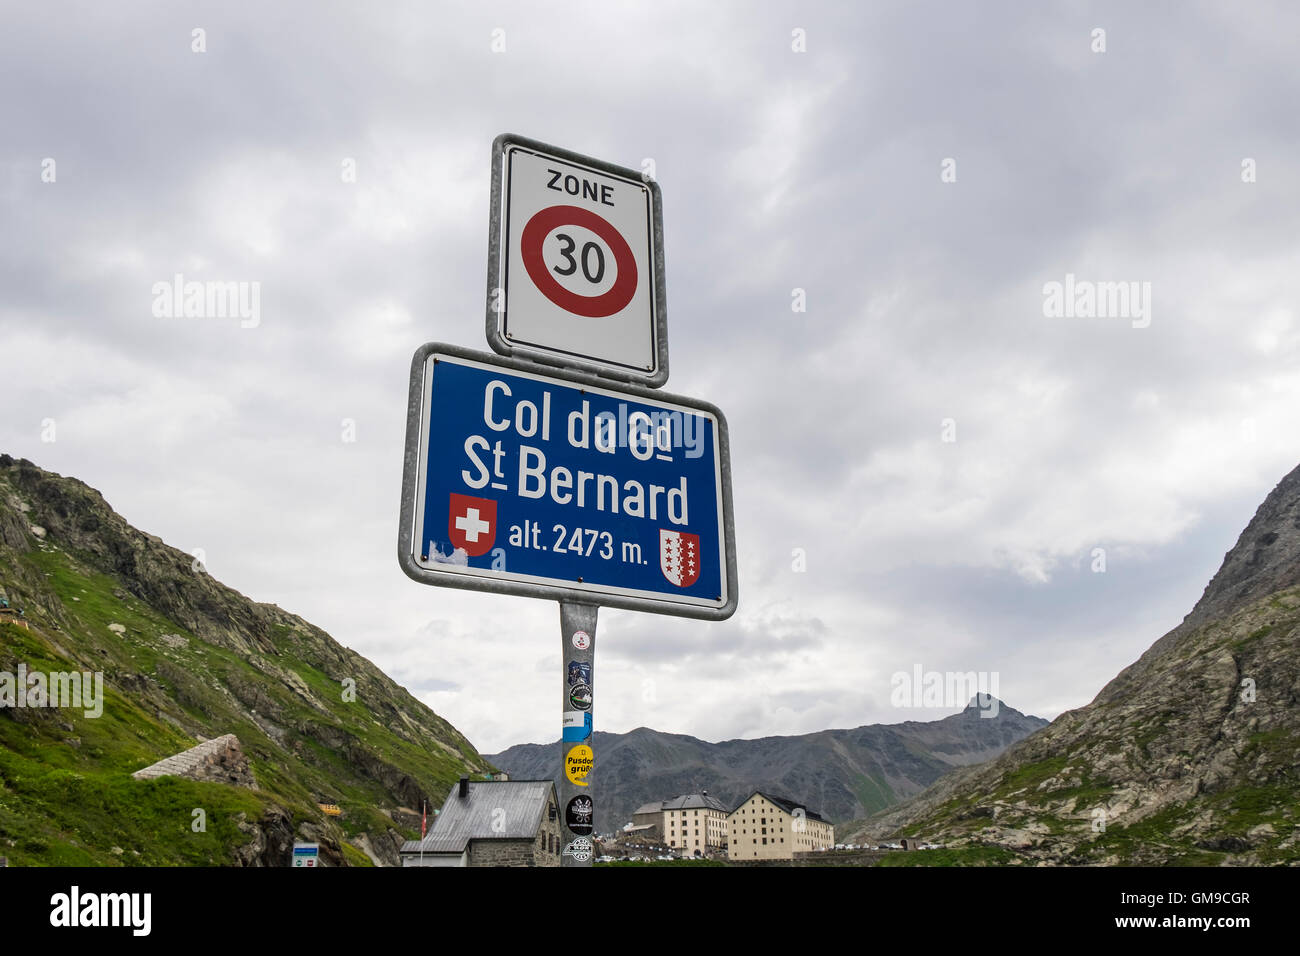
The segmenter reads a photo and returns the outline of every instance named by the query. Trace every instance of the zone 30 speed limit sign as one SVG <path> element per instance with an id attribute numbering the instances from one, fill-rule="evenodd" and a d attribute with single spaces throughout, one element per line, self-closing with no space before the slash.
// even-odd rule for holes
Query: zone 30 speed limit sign
<path id="1" fill-rule="evenodd" d="M 661 200 L 658 185 L 635 171 L 507 133 L 494 141 L 486 333 L 491 348 L 504 355 L 519 355 L 655 387 L 665 384 L 668 376 L 666 313 L 664 294 Z"/>

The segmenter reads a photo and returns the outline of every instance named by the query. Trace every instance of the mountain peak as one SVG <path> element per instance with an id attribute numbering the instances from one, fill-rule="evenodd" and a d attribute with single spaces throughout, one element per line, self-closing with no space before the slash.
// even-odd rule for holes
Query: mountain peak
<path id="1" fill-rule="evenodd" d="M 1296 466 L 1267 496 L 1224 560 L 1185 622 L 1189 627 L 1221 618 L 1229 613 L 1266 595 L 1300 584 L 1300 466 Z"/>
<path id="2" fill-rule="evenodd" d="M 1300 471 L 1297 467 L 1266 497 L 1189 616 L 1108 683 L 1090 704 L 1060 715 L 1051 725 L 1017 743 L 994 761 L 945 776 L 922 794 L 848 830 L 845 840 L 919 834 L 936 839 L 974 864 L 994 858 L 1038 863 L 1156 865 L 1252 865 L 1300 862 L 1295 832 L 1295 768 L 1300 761 L 1300 714 L 1294 706 L 1298 667 L 1294 644 L 1300 631 Z"/>
<path id="3" fill-rule="evenodd" d="M 1022 716 L 1019 711 L 1006 705 L 1003 701 L 989 693 L 976 693 L 958 716 L 965 717 L 975 716 L 984 719 L 996 717 L 1004 712 Z"/>

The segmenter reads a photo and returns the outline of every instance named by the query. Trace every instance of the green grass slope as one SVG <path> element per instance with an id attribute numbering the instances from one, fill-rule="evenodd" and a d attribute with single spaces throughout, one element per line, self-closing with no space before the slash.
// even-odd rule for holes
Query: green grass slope
<path id="1" fill-rule="evenodd" d="M 14 865 L 277 864 L 291 839 L 317 839 L 333 864 L 369 864 L 364 847 L 393 863 L 396 846 L 419 826 L 411 811 L 425 799 L 438 806 L 457 776 L 491 769 L 462 735 L 368 662 L 308 623 L 273 606 L 256 604 L 193 568 L 191 557 L 131 528 L 91 488 L 0 455 L 0 592 L 25 610 L 28 628 L 0 621 L 0 670 L 103 672 L 103 715 L 90 718 L 77 708 L 0 708 L 0 853 Z M 213 736 L 237 734 L 258 784 L 258 790 L 171 778 L 136 782 L 130 773 Z M 326 817 L 317 805 L 323 802 L 342 806 L 343 817 Z"/>

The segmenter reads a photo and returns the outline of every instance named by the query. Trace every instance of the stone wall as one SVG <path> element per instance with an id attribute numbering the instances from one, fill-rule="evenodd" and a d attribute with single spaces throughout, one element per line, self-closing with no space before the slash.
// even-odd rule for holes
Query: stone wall
<path id="1" fill-rule="evenodd" d="M 221 737 L 206 741 L 186 751 L 176 754 L 131 774 L 136 779 L 145 780 L 165 776 L 179 776 L 200 781 L 224 783 L 256 789 L 257 785 L 237 737 L 231 733 Z"/>
<path id="2" fill-rule="evenodd" d="M 468 866 L 530 866 L 557 867 L 561 865 L 562 846 L 559 821 L 544 819 L 535 839 L 477 839 L 470 842 Z"/>
<path id="3" fill-rule="evenodd" d="M 734 860 L 729 862 L 734 866 L 755 867 L 773 866 L 780 867 L 796 867 L 871 866 L 890 853 L 904 851 L 874 850 L 855 850 L 853 851 L 833 851 L 802 853 L 795 853 L 793 859 L 751 860 Z"/>
<path id="4" fill-rule="evenodd" d="M 535 841 L 524 839 L 513 840 L 507 839 L 479 839 L 470 841 L 469 866 L 535 866 Z"/>
<path id="5" fill-rule="evenodd" d="M 535 865 L 542 866 L 560 866 L 562 853 L 564 845 L 563 837 L 564 831 L 558 817 L 554 820 L 549 819 L 549 812 L 544 816 L 539 829 L 538 839 L 535 845 Z M 553 853 L 550 849 L 551 845 L 556 848 Z"/>

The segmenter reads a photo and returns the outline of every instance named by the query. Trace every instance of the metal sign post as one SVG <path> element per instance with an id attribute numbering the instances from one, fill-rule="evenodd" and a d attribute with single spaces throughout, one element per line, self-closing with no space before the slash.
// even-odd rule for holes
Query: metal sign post
<path id="1" fill-rule="evenodd" d="M 562 817 L 562 866 L 590 866 L 594 856 L 594 802 L 591 790 L 591 771 L 593 766 L 594 648 L 598 610 L 597 606 L 561 601 L 562 719 L 561 751 L 562 769 L 558 792 L 560 813 Z"/>
<path id="2" fill-rule="evenodd" d="M 558 790 L 563 866 L 590 866 L 595 856 L 595 802 L 592 792 L 595 633 L 600 605 L 722 622 L 734 613 L 738 600 L 728 425 L 720 409 L 710 403 L 657 391 L 669 378 L 661 196 L 656 182 L 638 171 L 516 135 L 501 135 L 493 144 L 486 337 L 495 355 L 432 342 L 416 350 L 411 367 L 398 542 L 399 565 L 411 579 L 426 584 L 559 601 L 562 643 L 561 761 Z"/>

